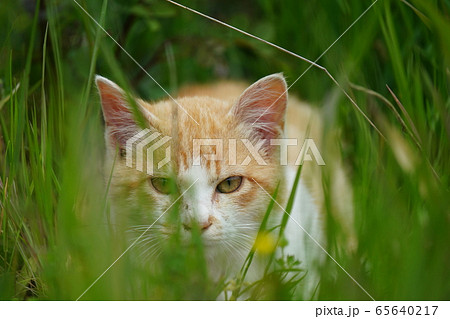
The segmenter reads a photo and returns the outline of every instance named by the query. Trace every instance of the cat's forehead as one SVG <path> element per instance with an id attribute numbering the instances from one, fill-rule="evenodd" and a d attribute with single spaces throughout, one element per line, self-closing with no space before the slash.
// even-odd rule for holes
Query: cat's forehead
<path id="1" fill-rule="evenodd" d="M 177 180 L 179 185 L 183 190 L 192 189 L 191 193 L 201 190 L 201 194 L 208 190 L 208 185 L 210 185 L 212 181 L 212 177 L 210 173 L 206 167 L 202 166 L 192 166 L 188 167 L 181 167 L 177 174 Z"/>
<path id="2" fill-rule="evenodd" d="M 206 184 L 234 175 L 255 175 L 257 171 L 263 171 L 269 167 L 263 167 L 254 160 L 252 155 L 243 141 L 249 139 L 252 125 L 248 124 L 248 129 L 237 121 L 233 109 L 234 101 L 223 101 L 218 99 L 206 97 L 186 97 L 176 100 L 177 104 L 169 100 L 148 106 L 150 112 L 159 120 L 152 125 L 161 133 L 171 138 L 170 146 L 171 148 L 170 169 L 180 182 L 188 186 L 198 177 Z M 245 165 L 247 156 L 251 160 Z"/>
<path id="3" fill-rule="evenodd" d="M 164 135 L 174 135 L 174 125 L 176 125 L 176 130 L 180 139 L 193 138 L 202 138 L 218 136 L 228 129 L 232 117 L 230 113 L 232 102 L 224 101 L 218 99 L 207 97 L 185 97 L 180 99 L 163 101 L 153 104 L 145 103 L 144 107 L 150 111 L 156 119 L 156 123 L 150 123 L 158 128 Z"/>
<path id="4" fill-rule="evenodd" d="M 233 102 L 229 102 L 207 97 L 186 97 L 173 101 L 169 100 L 155 104 L 145 106 L 157 119 L 157 123 L 151 123 L 164 135 L 171 137 L 174 150 L 173 155 L 180 173 L 185 172 L 194 165 L 199 154 L 204 152 L 215 153 L 217 150 L 217 144 L 226 144 L 230 138 L 236 138 L 237 134 L 233 120 L 233 116 L 229 113 Z M 219 165 L 217 161 L 209 162 L 205 163 L 203 162 L 199 165 L 210 171 L 218 173 Z"/>

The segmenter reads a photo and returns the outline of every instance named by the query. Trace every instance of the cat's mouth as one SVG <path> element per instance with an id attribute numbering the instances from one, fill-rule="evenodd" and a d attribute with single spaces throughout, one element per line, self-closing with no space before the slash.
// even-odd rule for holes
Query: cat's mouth
<path id="1" fill-rule="evenodd" d="M 200 238 L 205 246 L 211 247 L 216 245 L 223 239 L 221 235 L 215 231 L 212 231 L 212 229 L 208 229 L 202 230 L 196 229 L 194 230 L 190 228 L 183 227 L 179 227 L 179 228 L 161 225 L 158 230 L 159 234 L 165 238 L 169 238 L 177 236 L 180 236 L 181 242 L 188 244 L 195 238 Z"/>
<path id="2" fill-rule="evenodd" d="M 184 227 L 181 225 L 177 226 L 164 223 L 157 223 L 151 227 L 143 225 L 139 226 L 130 227 L 130 233 L 134 233 L 137 237 L 141 236 L 144 238 L 153 238 L 158 241 L 164 242 L 175 238 L 182 246 L 188 246 L 196 242 L 200 239 L 204 248 L 213 248 L 221 245 L 224 239 L 220 231 L 213 226 L 206 228 L 208 229 L 188 228 Z"/>

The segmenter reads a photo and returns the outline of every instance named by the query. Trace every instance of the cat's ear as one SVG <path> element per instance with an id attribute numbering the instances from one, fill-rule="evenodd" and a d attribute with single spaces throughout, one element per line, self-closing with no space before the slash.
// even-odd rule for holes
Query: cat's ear
<path id="1" fill-rule="evenodd" d="M 115 144 L 121 148 L 126 145 L 126 141 L 134 135 L 139 129 L 134 118 L 131 106 L 130 105 L 129 100 L 125 92 L 115 83 L 104 77 L 97 75 L 95 81 L 100 94 L 101 102 L 106 128 L 107 139 L 114 145 Z"/>
<path id="2" fill-rule="evenodd" d="M 255 134 L 258 138 L 268 140 L 280 137 L 283 131 L 285 118 L 285 114 L 287 103 L 287 84 L 282 74 L 274 74 L 265 77 L 259 80 L 246 89 L 239 98 L 232 110 L 238 122 L 243 124 Z"/>

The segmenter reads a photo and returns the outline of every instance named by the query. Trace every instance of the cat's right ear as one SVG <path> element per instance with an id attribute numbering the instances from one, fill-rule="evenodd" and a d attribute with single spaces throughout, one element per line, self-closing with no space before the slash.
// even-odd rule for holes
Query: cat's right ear
<path id="1" fill-rule="evenodd" d="M 106 125 L 106 130 L 107 138 L 112 145 L 113 146 L 119 146 L 119 148 L 125 147 L 126 141 L 134 135 L 139 129 L 134 118 L 126 93 L 115 83 L 104 77 L 96 75 L 95 82 L 100 94 L 101 102 L 104 118 Z"/>
<path id="2" fill-rule="evenodd" d="M 287 101 L 287 84 L 282 74 L 272 74 L 259 80 L 246 89 L 232 108 L 233 113 L 237 120 L 251 130 L 254 135 L 261 139 L 269 140 L 277 138 L 283 133 Z"/>

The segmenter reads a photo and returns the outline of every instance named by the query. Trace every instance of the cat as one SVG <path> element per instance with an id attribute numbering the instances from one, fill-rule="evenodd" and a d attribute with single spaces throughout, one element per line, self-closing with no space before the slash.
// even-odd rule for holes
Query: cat
<path id="1" fill-rule="evenodd" d="M 255 241 L 257 233 L 273 194 L 278 187 L 276 200 L 268 225 L 275 226 L 280 224 L 298 167 L 294 162 L 298 157 L 307 134 L 318 137 L 320 133 L 320 120 L 312 108 L 293 97 L 288 97 L 286 82 L 282 74 L 271 74 L 248 86 L 242 82 L 220 82 L 210 85 L 195 85 L 182 88 L 176 100 L 170 98 L 156 102 L 147 102 L 130 96 L 115 83 L 101 76 L 96 77 L 105 123 L 106 157 L 106 171 L 111 174 L 110 195 L 113 203 L 112 212 L 112 223 L 122 224 L 126 218 L 135 233 L 145 236 L 148 241 L 142 241 L 150 258 L 157 258 L 158 241 L 170 235 L 175 229 L 165 212 L 177 201 L 179 206 L 180 230 L 181 239 L 188 241 L 195 228 L 201 236 L 210 275 L 214 280 L 236 276 Z M 323 260 L 324 224 L 321 214 L 322 206 L 317 184 L 319 168 L 316 163 L 305 162 L 291 213 L 284 234 L 287 246 L 282 249 L 284 254 L 294 256 L 306 270 L 306 278 L 300 282 L 303 297 L 312 298 L 319 282 L 318 269 Z M 127 142 L 143 129 L 139 123 L 143 124 L 152 133 L 171 138 L 169 153 L 161 148 L 155 151 L 153 158 L 146 156 L 143 161 L 153 172 L 137 170 L 135 158 L 131 167 L 127 161 Z M 252 281 L 261 277 L 264 266 L 256 257 L 245 279 Z M 289 147 L 271 143 L 286 136 L 299 142 Z M 155 164 L 169 154 L 171 159 L 162 168 Z M 282 165 L 283 156 L 282 147 L 288 150 L 288 165 Z M 195 141 L 200 141 L 201 145 L 194 147 Z"/>

